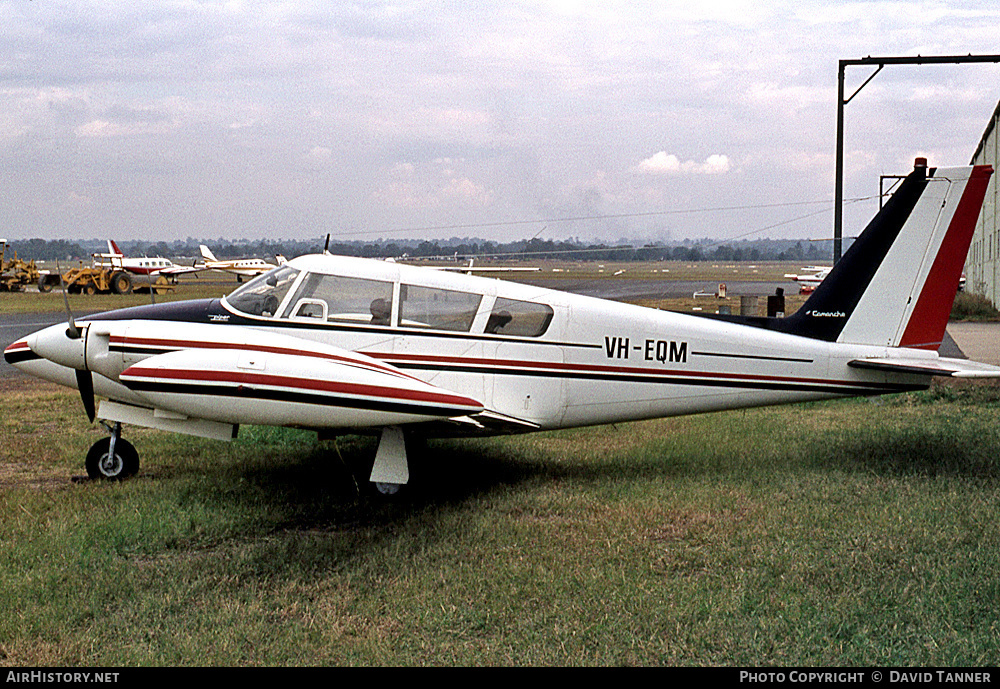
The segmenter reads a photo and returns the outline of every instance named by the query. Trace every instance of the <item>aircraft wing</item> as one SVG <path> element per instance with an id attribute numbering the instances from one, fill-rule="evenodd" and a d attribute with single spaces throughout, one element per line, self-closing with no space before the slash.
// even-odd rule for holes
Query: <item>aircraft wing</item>
<path id="1" fill-rule="evenodd" d="M 204 271 L 208 269 L 204 264 L 199 265 L 189 266 L 179 266 L 177 265 L 162 269 L 157 272 L 158 275 L 174 276 Z"/>
<path id="2" fill-rule="evenodd" d="M 850 367 L 901 373 L 910 373 L 931 376 L 939 376 L 959 378 L 1000 378 L 1000 367 L 978 362 L 961 359 L 947 358 L 935 358 L 903 357 L 899 358 L 884 358 L 858 359 L 847 362 Z"/>

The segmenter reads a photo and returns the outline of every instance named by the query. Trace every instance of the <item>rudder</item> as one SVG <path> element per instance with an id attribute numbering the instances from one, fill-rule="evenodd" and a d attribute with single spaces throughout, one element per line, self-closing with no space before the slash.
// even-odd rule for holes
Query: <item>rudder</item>
<path id="1" fill-rule="evenodd" d="M 990 166 L 929 169 L 921 158 L 911 173 L 797 313 L 782 322 L 780 330 L 818 339 L 847 343 L 937 349 L 941 343 L 962 270 L 992 171 Z"/>

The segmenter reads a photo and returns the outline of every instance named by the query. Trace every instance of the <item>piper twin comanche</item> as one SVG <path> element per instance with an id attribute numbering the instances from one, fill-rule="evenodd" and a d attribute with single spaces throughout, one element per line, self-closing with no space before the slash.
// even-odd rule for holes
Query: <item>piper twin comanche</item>
<path id="1" fill-rule="evenodd" d="M 314 429 L 322 437 L 368 431 L 381 434 L 370 479 L 385 493 L 409 482 L 406 438 L 517 433 L 794 402 L 925 389 L 933 376 L 1000 377 L 1000 367 L 937 355 L 992 167 L 932 168 L 921 161 L 798 312 L 784 318 L 674 313 L 497 280 L 381 261 L 320 254 L 301 256 L 241 286 L 225 298 L 140 306 L 103 313 L 43 329 L 7 347 L 4 358 L 22 372 L 79 389 L 89 417 L 95 418 L 95 395 L 104 398 L 96 412 L 112 433 L 92 447 L 86 462 L 91 477 L 121 478 L 138 471 L 135 448 L 121 437 L 121 423 L 228 440 L 246 423 Z"/>
<path id="2" fill-rule="evenodd" d="M 174 279 L 180 275 L 200 271 L 197 267 L 178 266 L 168 259 L 160 257 L 126 257 L 113 240 L 107 239 L 108 253 L 102 253 L 94 254 L 95 263 L 106 266 L 110 265 L 134 274 L 153 277 L 162 276 Z"/>

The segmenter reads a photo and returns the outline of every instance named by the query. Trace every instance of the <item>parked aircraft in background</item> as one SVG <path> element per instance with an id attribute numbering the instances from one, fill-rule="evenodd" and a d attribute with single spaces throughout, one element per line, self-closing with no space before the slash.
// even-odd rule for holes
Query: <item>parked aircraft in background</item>
<path id="1" fill-rule="evenodd" d="M 785 274 L 784 278 L 794 280 L 800 283 L 800 293 L 808 293 L 813 291 L 829 274 L 832 268 L 828 266 L 806 266 L 801 270 L 806 271 L 804 274 Z"/>
<path id="2" fill-rule="evenodd" d="M 874 395 L 927 388 L 933 376 L 1000 377 L 1000 367 L 938 356 L 939 347 L 992 169 L 988 166 L 935 169 L 919 158 L 916 167 L 797 313 L 783 318 L 675 313 L 503 281 L 381 261 L 320 254 L 298 257 L 234 290 L 228 297 L 125 308 L 42 329 L 12 344 L 3 352 L 6 360 L 25 373 L 79 389 L 87 414 L 114 423 L 110 437 L 95 443 L 85 461 L 90 477 L 122 478 L 138 471 L 138 453 L 120 434 L 123 423 L 227 440 L 235 437 L 243 423 L 314 429 L 320 438 L 355 432 L 374 432 L 381 436 L 370 478 L 385 493 L 409 482 L 406 438 L 517 433 L 812 400 Z"/>
<path id="3" fill-rule="evenodd" d="M 205 269 L 211 269 L 234 273 L 240 282 L 245 277 L 255 277 L 284 264 L 286 260 L 284 256 L 276 255 L 277 265 L 271 264 L 259 258 L 254 258 L 223 260 L 219 260 L 206 245 L 201 244 L 199 249 L 204 260 L 201 266 Z"/>
<path id="4" fill-rule="evenodd" d="M 427 266 L 434 269 L 455 272 L 459 272 L 467 274 L 482 273 L 519 272 L 538 272 L 542 269 L 538 267 L 521 267 L 499 266 L 482 265 L 478 266 L 474 266 L 474 258 L 470 258 L 467 265 L 445 266 Z"/>
<path id="5" fill-rule="evenodd" d="M 95 262 L 112 265 L 134 274 L 155 277 L 161 275 L 172 278 L 182 274 L 197 272 L 199 268 L 176 265 L 168 259 L 160 257 L 126 257 L 113 240 L 107 239 L 108 253 L 104 254 L 94 254 Z"/>

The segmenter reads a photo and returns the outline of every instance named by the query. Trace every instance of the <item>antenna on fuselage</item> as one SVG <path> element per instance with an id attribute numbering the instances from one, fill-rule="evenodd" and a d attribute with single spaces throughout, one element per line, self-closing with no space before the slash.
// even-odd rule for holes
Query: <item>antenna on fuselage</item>
<path id="1" fill-rule="evenodd" d="M 324 247 L 323 253 L 325 254 L 329 254 L 329 250 L 328 249 L 331 235 L 328 233 L 326 237 L 326 241 Z"/>

